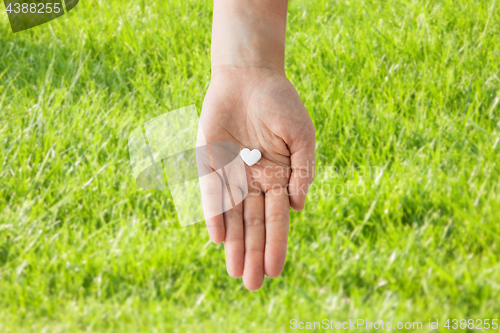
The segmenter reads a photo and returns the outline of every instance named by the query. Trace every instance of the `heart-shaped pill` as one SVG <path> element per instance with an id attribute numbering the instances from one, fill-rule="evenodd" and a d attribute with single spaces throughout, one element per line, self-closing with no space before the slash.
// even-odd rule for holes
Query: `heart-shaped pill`
<path id="1" fill-rule="evenodd" d="M 240 155 L 243 160 L 248 166 L 252 166 L 258 162 L 262 157 L 262 156 L 261 152 L 257 149 L 251 150 L 247 148 L 245 148 L 241 150 Z"/>

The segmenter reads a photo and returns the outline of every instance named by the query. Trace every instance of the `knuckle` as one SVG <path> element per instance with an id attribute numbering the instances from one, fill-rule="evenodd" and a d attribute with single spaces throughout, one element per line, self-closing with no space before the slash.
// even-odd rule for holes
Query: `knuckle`
<path id="1" fill-rule="evenodd" d="M 266 242 L 266 246 L 269 245 L 275 245 L 282 246 L 284 245 L 286 250 L 287 240 L 288 239 L 267 239 Z"/>
<path id="2" fill-rule="evenodd" d="M 259 217 L 247 217 L 249 218 L 245 218 L 244 223 L 245 227 L 256 227 L 263 226 L 264 224 L 264 219 Z"/>
<path id="3" fill-rule="evenodd" d="M 232 236 L 231 237 L 227 237 L 225 241 L 225 243 L 231 244 L 232 243 L 239 243 L 244 241 L 244 238 L 240 236 L 235 236 L 237 237 Z"/>
<path id="4" fill-rule="evenodd" d="M 289 216 L 285 214 L 276 214 L 278 215 L 273 215 L 266 218 L 266 225 L 269 224 L 280 223 L 284 223 L 288 222 L 288 220 Z"/>
<path id="5" fill-rule="evenodd" d="M 248 254 L 254 253 L 255 254 L 263 255 L 264 253 L 264 249 L 262 248 L 255 247 L 249 246 L 249 247 L 245 249 Z"/>
<path id="6" fill-rule="evenodd" d="M 228 219 L 242 218 L 241 217 L 241 212 L 236 210 L 237 209 L 231 209 L 231 210 L 224 212 L 224 217 Z"/>

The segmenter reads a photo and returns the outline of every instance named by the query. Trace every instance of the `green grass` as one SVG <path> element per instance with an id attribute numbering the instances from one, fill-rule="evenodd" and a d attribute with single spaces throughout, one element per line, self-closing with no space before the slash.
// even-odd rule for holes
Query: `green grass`
<path id="1" fill-rule="evenodd" d="M 286 70 L 309 111 L 317 131 L 317 179 L 304 211 L 292 213 L 288 257 L 282 278 L 267 279 L 259 292 L 248 292 L 239 280 L 230 278 L 225 271 L 223 246 L 211 244 L 202 224 L 180 229 L 169 191 L 142 190 L 135 185 L 129 162 L 127 139 L 132 129 L 156 115 L 194 103 L 200 109 L 210 78 L 211 1 L 82 1 L 73 11 L 56 21 L 13 35 L 1 5 L 0 24 L 0 332 L 93 332 L 286 331 L 292 318 L 305 321 L 364 319 L 397 322 L 434 320 L 500 318 L 500 165 L 500 3 L 494 1 L 292 0 L 289 7 Z M 335 194 L 326 188 L 336 186 L 336 192 L 357 186 L 358 194 Z"/>

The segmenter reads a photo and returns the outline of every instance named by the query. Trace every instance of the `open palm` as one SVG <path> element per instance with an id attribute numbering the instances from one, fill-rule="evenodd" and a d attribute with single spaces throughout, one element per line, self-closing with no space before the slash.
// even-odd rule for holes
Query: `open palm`
<path id="1" fill-rule="evenodd" d="M 245 286 L 251 290 L 260 289 L 265 276 L 276 277 L 280 275 L 285 263 L 289 222 L 289 207 L 298 210 L 303 209 L 307 189 L 314 177 L 314 128 L 311 120 L 293 85 L 279 72 L 264 68 L 229 68 L 213 73 L 211 84 L 205 97 L 200 122 L 206 142 L 228 142 L 237 144 L 240 148 L 259 149 L 262 153 L 262 159 L 251 167 L 245 166 L 248 186 L 248 194 L 244 201 L 221 215 L 205 219 L 211 240 L 216 243 L 224 241 L 226 254 L 227 272 L 234 277 L 243 277 Z"/>

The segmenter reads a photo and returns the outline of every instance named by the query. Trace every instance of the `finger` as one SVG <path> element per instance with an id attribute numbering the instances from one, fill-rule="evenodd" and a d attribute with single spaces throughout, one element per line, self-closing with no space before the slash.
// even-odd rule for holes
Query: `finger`
<path id="1" fill-rule="evenodd" d="M 266 236 L 265 253 L 264 266 L 266 275 L 273 278 L 279 276 L 283 269 L 286 258 L 289 226 L 289 217 L 290 201 L 285 189 L 281 187 L 274 187 L 265 194 L 265 220 Z"/>
<path id="2" fill-rule="evenodd" d="M 213 158 L 208 144 L 203 133 L 202 122 L 199 122 L 197 137 L 196 160 L 199 176 L 200 186 L 200 190 L 202 198 L 202 204 L 206 225 L 211 241 L 215 243 L 219 243 L 223 241 L 225 237 L 225 232 L 223 215 L 222 188 L 223 184 L 220 176 L 213 171 Z"/>
<path id="3" fill-rule="evenodd" d="M 225 230 L 222 212 L 223 212 L 223 201 L 222 182 L 219 176 L 215 171 L 200 178 L 200 188 L 202 199 L 203 210 L 207 228 L 211 241 L 215 243 L 221 243 L 225 237 Z"/>
<path id="4" fill-rule="evenodd" d="M 227 271 L 230 276 L 237 278 L 243 276 L 244 256 L 245 251 L 244 246 L 243 214 L 243 204 L 241 203 L 232 209 L 224 213 L 225 229 L 225 238 L 224 242 L 225 252 Z"/>
<path id="5" fill-rule="evenodd" d="M 302 147 L 296 150 L 291 149 L 291 166 L 292 170 L 289 182 L 289 186 L 288 190 L 290 199 L 290 205 L 294 210 L 299 211 L 303 209 L 308 188 L 314 179 L 314 167 L 315 151 L 314 135 L 310 138 L 303 138 L 301 143 L 293 145 L 292 147 L 300 146 Z"/>
<path id="6" fill-rule="evenodd" d="M 257 290 L 262 286 L 264 279 L 264 257 L 265 237 L 264 214 L 264 198 L 262 193 L 250 193 L 244 201 L 244 205 L 243 209 L 245 248 L 243 280 L 246 288 L 250 290 Z"/>

